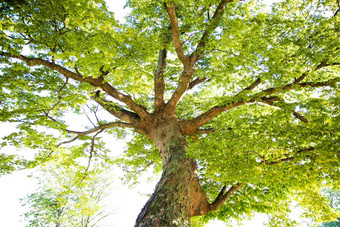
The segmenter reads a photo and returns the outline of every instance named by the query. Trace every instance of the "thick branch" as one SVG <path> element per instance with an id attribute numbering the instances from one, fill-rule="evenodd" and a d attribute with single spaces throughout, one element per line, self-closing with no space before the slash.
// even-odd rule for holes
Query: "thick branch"
<path id="1" fill-rule="evenodd" d="M 113 115 L 114 116 L 120 119 L 129 123 L 136 123 L 140 121 L 140 117 L 135 113 L 124 109 L 120 107 L 115 103 L 111 101 L 106 100 L 103 98 L 95 96 L 90 97 L 107 111 Z"/>
<path id="2" fill-rule="evenodd" d="M 179 79 L 178 86 L 173 94 L 171 98 L 166 105 L 165 111 L 165 115 L 169 116 L 173 116 L 175 112 L 177 104 L 185 92 L 189 87 L 189 84 L 192 77 L 194 73 L 194 71 L 193 67 L 189 67 L 191 68 L 184 68 L 184 69 Z"/>
<path id="3" fill-rule="evenodd" d="M 8 53 L 0 52 L 0 55 L 18 59 L 24 61 L 27 65 L 31 67 L 31 66 L 42 65 L 47 67 L 60 73 L 69 78 L 82 82 L 86 82 L 97 87 L 101 86 L 100 85 L 103 81 L 99 79 L 95 79 L 91 77 L 84 77 L 81 75 L 73 72 L 57 64 L 49 62 L 49 61 L 41 59 L 35 58 L 29 58 L 23 55 L 15 55 Z"/>
<path id="4" fill-rule="evenodd" d="M 304 73 L 302 75 L 293 82 L 293 84 L 299 84 L 307 75 L 308 74 Z"/>
<path id="5" fill-rule="evenodd" d="M 338 8 L 335 12 L 333 16 L 335 17 L 338 13 L 340 10 L 340 4 L 339 0 L 337 0 L 337 4 Z"/>
<path id="6" fill-rule="evenodd" d="M 217 115 L 223 112 L 245 104 L 247 103 L 251 103 L 259 101 L 261 102 L 263 98 L 269 95 L 276 93 L 280 93 L 289 91 L 294 89 L 298 89 L 306 87 L 318 87 L 331 86 L 336 84 L 340 82 L 340 77 L 326 81 L 320 82 L 307 82 L 295 84 L 293 83 L 286 85 L 282 87 L 272 88 L 267 89 L 251 96 L 247 99 L 244 99 L 237 101 L 230 103 L 232 104 L 216 106 L 212 108 L 206 112 L 195 118 L 187 121 L 183 121 L 181 126 L 182 130 L 185 134 L 191 135 L 195 130 L 211 120 Z"/>
<path id="7" fill-rule="evenodd" d="M 220 200 L 221 198 L 221 196 L 222 198 L 225 193 L 227 187 L 225 186 L 227 185 L 224 185 L 215 199 L 213 203 L 214 203 Z"/>
<path id="8" fill-rule="evenodd" d="M 140 116 L 146 119 L 149 115 L 145 109 L 141 106 L 134 102 L 130 96 L 122 94 L 118 90 L 113 87 L 101 77 L 97 78 L 87 77 L 82 76 L 81 74 L 75 73 L 59 65 L 49 61 L 41 59 L 33 58 L 29 58 L 25 56 L 21 55 L 12 55 L 14 54 L 0 52 L 0 55 L 9 57 L 19 59 L 25 62 L 28 66 L 32 66 L 41 65 L 49 68 L 58 72 L 62 74 L 66 77 L 76 80 L 80 82 L 85 82 L 90 84 L 95 87 L 99 87 L 112 97 L 126 104 L 129 108 L 135 112 Z"/>
<path id="9" fill-rule="evenodd" d="M 325 67 L 332 66 L 340 65 L 339 63 L 334 63 L 328 64 L 327 62 L 328 60 L 326 59 L 324 60 L 318 65 L 314 68 L 314 71 L 316 71 L 320 69 Z M 298 84 L 306 78 L 307 74 L 308 73 L 303 73 L 300 77 L 295 80 L 293 84 Z"/>
<path id="10" fill-rule="evenodd" d="M 181 127 L 183 133 L 187 135 L 192 135 L 197 129 L 205 124 L 215 117 L 217 115 L 225 111 L 235 108 L 244 104 L 246 103 L 244 101 L 241 101 L 234 103 L 231 105 L 226 106 L 224 105 L 219 106 L 215 106 L 206 112 L 197 117 L 193 119 L 187 120 L 182 122 Z"/>
<path id="11" fill-rule="evenodd" d="M 165 48 L 164 49 L 159 51 L 159 55 L 158 60 L 157 69 L 155 73 L 154 83 L 155 101 L 155 112 L 157 112 L 165 105 L 164 98 L 165 85 L 164 78 L 164 73 L 166 65 L 166 62 L 167 52 Z"/>
<path id="12" fill-rule="evenodd" d="M 274 105 L 274 102 L 277 101 L 282 101 L 283 103 L 283 99 L 277 96 L 272 96 L 270 97 L 265 97 L 261 98 L 262 101 L 261 102 L 271 105 Z"/>
<path id="13" fill-rule="evenodd" d="M 185 67 L 188 63 L 189 58 L 184 54 L 180 40 L 180 33 L 179 29 L 177 15 L 176 17 L 175 7 L 173 3 L 174 2 L 171 2 L 166 4 L 167 11 L 171 22 L 172 34 L 174 44 L 177 56 Z"/>
<path id="14" fill-rule="evenodd" d="M 191 135 L 195 134 L 194 132 L 200 127 L 211 120 L 213 118 L 220 113 L 221 113 L 230 109 L 232 109 L 244 104 L 245 102 L 241 100 L 241 101 L 236 102 L 231 105 L 228 106 L 224 105 L 219 106 L 215 106 L 206 112 L 199 116 L 193 119 L 182 122 L 181 126 L 184 133 L 184 134 Z M 246 91 L 250 91 L 252 90 L 261 83 L 261 79 L 260 78 L 255 81 L 249 86 L 245 88 L 236 95 L 235 94 L 235 98 Z"/>
<path id="15" fill-rule="evenodd" d="M 99 70 L 101 72 L 102 76 L 105 76 L 109 74 L 111 72 L 109 70 L 105 71 L 104 70 L 104 65 L 100 67 Z"/>
<path id="16" fill-rule="evenodd" d="M 232 186 L 225 194 L 226 186 L 224 186 L 215 200 L 209 207 L 209 211 L 213 211 L 218 209 L 220 207 L 229 199 L 231 195 L 239 189 L 245 183 L 238 183 L 236 186 Z"/>
<path id="17" fill-rule="evenodd" d="M 215 129 L 211 128 L 208 128 L 204 129 L 198 129 L 194 131 L 192 135 L 206 134 L 215 132 Z"/>

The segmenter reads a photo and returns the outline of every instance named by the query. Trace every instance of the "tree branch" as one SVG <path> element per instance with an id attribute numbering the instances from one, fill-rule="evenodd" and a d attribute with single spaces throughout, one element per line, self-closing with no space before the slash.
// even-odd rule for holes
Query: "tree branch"
<path id="1" fill-rule="evenodd" d="M 169 116 L 173 116 L 175 112 L 177 104 L 187 89 L 188 89 L 190 80 L 191 80 L 193 73 L 194 75 L 194 71 L 193 67 L 189 67 L 191 68 L 184 68 L 184 69 L 179 79 L 178 86 L 170 99 L 166 105 L 165 110 L 165 115 Z"/>
<path id="2" fill-rule="evenodd" d="M 84 113 L 87 118 L 91 124 L 95 127 L 95 124 L 94 124 L 89 116 L 86 111 L 84 107 L 83 109 Z M 87 108 L 91 110 L 89 106 L 86 104 Z"/>
<path id="3" fill-rule="evenodd" d="M 251 150 L 250 151 L 246 151 L 246 153 L 253 153 L 257 155 L 257 156 L 261 158 L 263 163 L 266 163 L 265 156 L 264 155 L 260 155 L 258 152 Z"/>
<path id="4" fill-rule="evenodd" d="M 217 115 L 221 113 L 245 104 L 247 103 L 251 103 L 260 101 L 261 103 L 263 97 L 277 93 L 287 92 L 288 91 L 308 87 L 318 87 L 331 86 L 336 84 L 340 82 L 340 76 L 327 81 L 319 82 L 307 82 L 295 84 L 295 82 L 286 85 L 282 87 L 275 87 L 264 90 L 251 96 L 247 99 L 244 99 L 232 102 L 230 104 L 226 105 L 215 106 L 209 110 L 197 117 L 193 119 L 187 120 L 182 122 L 182 130 L 184 134 L 191 135 L 195 130 L 211 120 Z M 234 96 L 235 98 L 238 94 Z"/>
<path id="5" fill-rule="evenodd" d="M 216 130 L 212 128 L 208 128 L 204 129 L 196 129 L 193 133 L 192 135 L 206 134 L 215 132 Z"/>
<path id="6" fill-rule="evenodd" d="M 78 135 L 76 136 L 70 140 L 64 141 L 58 144 L 56 147 L 59 147 L 64 144 L 70 143 L 78 139 L 79 137 L 80 139 L 80 135 Z M 47 155 L 50 156 L 50 155 L 51 154 Z"/>
<path id="7" fill-rule="evenodd" d="M 189 83 L 188 90 L 191 89 L 197 85 L 202 83 L 203 82 L 207 80 L 207 78 L 205 77 L 203 78 L 197 78 L 191 82 Z"/>
<path id="8" fill-rule="evenodd" d="M 88 108 L 93 114 L 97 122 L 97 124 L 101 124 L 99 119 L 97 115 L 98 110 L 100 105 L 99 104 L 95 107 L 97 108 L 94 110 L 90 107 L 87 105 L 86 105 Z"/>
<path id="9" fill-rule="evenodd" d="M 132 124 L 121 122 L 111 122 L 111 123 L 100 125 L 89 130 L 80 132 L 81 131 L 66 130 L 67 132 L 78 135 L 76 136 L 70 140 L 59 143 L 57 146 L 58 147 L 64 144 L 70 143 L 76 140 L 82 136 L 87 135 L 98 131 L 102 131 L 101 132 L 108 128 L 117 127 L 123 127 L 134 128 L 134 125 Z"/>
<path id="10" fill-rule="evenodd" d="M 164 79 L 164 73 L 166 65 L 166 62 L 167 52 L 165 48 L 161 50 L 160 49 L 159 54 L 157 68 L 154 79 L 154 83 L 155 103 L 155 112 L 157 112 L 164 107 L 165 104 L 164 99 L 165 84 Z"/>
<path id="11" fill-rule="evenodd" d="M 274 165 L 284 162 L 290 161 L 295 159 L 297 157 L 293 156 L 295 157 L 290 157 L 281 159 L 276 161 L 269 162 L 265 160 L 260 163 L 261 165 L 261 163 L 265 163 L 267 165 Z M 300 154 L 304 152 L 309 152 L 314 150 L 315 148 L 313 147 L 311 147 L 306 149 L 300 150 L 295 154 Z M 309 157 L 311 156 L 306 156 Z"/>
<path id="12" fill-rule="evenodd" d="M 254 89 L 256 87 L 261 83 L 261 78 L 258 78 L 258 79 L 254 81 L 251 85 L 245 88 L 244 91 L 250 91 Z"/>
<path id="13" fill-rule="evenodd" d="M 176 53 L 178 57 L 184 66 L 186 66 L 188 63 L 189 58 L 184 54 L 180 40 L 180 33 L 178 24 L 178 20 L 176 15 L 174 3 L 172 2 L 168 3 L 164 3 L 166 4 L 167 11 L 171 22 L 172 34 L 174 44 Z"/>
<path id="14" fill-rule="evenodd" d="M 217 7 L 212 18 L 211 17 L 210 23 L 207 28 L 204 32 L 194 52 L 191 54 L 190 58 L 195 62 L 200 59 L 201 55 L 204 53 L 204 49 L 208 40 L 208 39 L 211 34 L 216 28 L 219 24 L 221 20 L 224 10 L 226 4 L 233 2 L 235 0 L 222 0 Z"/>
<path id="15" fill-rule="evenodd" d="M 185 121 L 183 121 L 181 125 L 182 129 L 183 132 L 188 135 L 192 135 L 197 129 L 212 119 L 218 114 L 223 112 L 237 107 L 246 103 L 242 101 L 238 101 L 228 106 L 224 105 L 219 106 L 215 106 L 206 112 L 199 116 L 193 119 Z M 260 78 L 256 80 L 251 84 L 251 85 L 245 88 L 237 94 L 234 96 L 236 97 L 246 91 L 250 91 L 252 90 L 261 83 L 261 79 Z"/>
<path id="16" fill-rule="evenodd" d="M 48 112 L 47 113 L 47 114 L 52 110 L 59 104 L 62 99 L 62 98 L 60 94 L 64 88 L 65 88 L 68 83 L 68 79 L 70 78 L 66 78 L 66 81 L 65 82 L 59 90 L 58 89 L 57 95 L 58 99 L 56 103 L 50 108 L 44 111 Z"/>
<path id="17" fill-rule="evenodd" d="M 215 199 L 213 203 L 214 203 L 220 200 L 221 198 L 221 196 L 222 198 L 225 193 L 226 189 L 226 185 L 224 185 Z"/>
<path id="18" fill-rule="evenodd" d="M 325 67 L 332 66 L 340 65 L 340 63 L 334 63 L 328 64 L 327 61 L 328 63 L 328 59 L 324 59 L 321 63 L 314 68 L 314 71 L 316 71 L 320 69 Z M 295 80 L 293 84 L 298 84 L 302 81 L 304 80 L 307 75 L 307 73 L 303 73 L 299 78 Z"/>
<path id="19" fill-rule="evenodd" d="M 81 181 L 79 182 L 81 183 L 83 182 L 87 175 L 87 173 L 90 167 L 91 161 L 91 160 L 93 157 L 94 150 L 95 140 L 96 136 L 100 134 L 100 133 L 104 131 L 104 129 L 102 129 L 94 135 L 91 140 L 90 155 L 88 160 L 88 164 L 85 170 L 84 175 Z"/>
<path id="20" fill-rule="evenodd" d="M 103 65 L 99 68 L 99 72 L 100 71 L 102 76 L 105 76 L 109 74 L 111 72 L 109 70 L 105 71 L 104 70 L 104 65 Z"/>
<path id="21" fill-rule="evenodd" d="M 293 84 L 299 84 L 307 75 L 308 74 L 304 73 L 302 75 L 293 82 Z"/>
<path id="22" fill-rule="evenodd" d="M 148 118 L 149 114 L 144 107 L 141 106 L 134 102 L 130 96 L 121 93 L 107 82 L 104 81 L 103 77 L 95 78 L 82 76 L 81 74 L 75 73 L 59 65 L 49 61 L 41 59 L 35 58 L 29 58 L 25 56 L 21 55 L 15 55 L 8 53 L 0 52 L 0 55 L 13 58 L 19 59 L 25 62 L 28 66 L 32 66 L 41 65 L 49 68 L 62 74 L 66 77 L 76 80 L 80 82 L 85 82 L 90 84 L 95 87 L 99 87 L 103 90 L 108 94 L 117 100 L 122 102 L 126 104 L 132 111 L 136 112 L 139 116 L 143 118 Z"/>
<path id="23" fill-rule="evenodd" d="M 128 123 L 136 123 L 140 121 L 140 117 L 136 114 L 137 113 L 131 112 L 120 107 L 115 103 L 111 101 L 105 100 L 104 98 L 98 97 L 95 95 L 96 96 L 91 96 L 92 99 L 100 105 L 107 111 L 113 115 L 114 116 Z"/>
<path id="24" fill-rule="evenodd" d="M 80 136 L 87 135 L 96 132 L 100 130 L 103 130 L 108 128 L 117 127 L 121 127 L 134 128 L 134 125 L 129 123 L 119 122 L 110 122 L 112 123 L 103 124 L 86 131 L 81 131 L 66 130 L 67 132 L 79 135 Z"/>
<path id="25" fill-rule="evenodd" d="M 284 109 L 283 107 L 278 105 L 273 102 L 275 101 L 279 101 L 283 103 L 285 103 L 284 100 L 279 97 L 275 96 L 271 97 L 264 97 L 260 99 L 264 100 L 262 102 L 272 106 L 277 107 L 283 109 Z M 293 116 L 294 116 L 301 121 L 305 123 L 307 123 L 309 122 L 307 118 L 304 116 L 300 114 L 293 110 L 288 110 L 292 112 Z"/>
<path id="26" fill-rule="evenodd" d="M 209 211 L 213 211 L 218 209 L 220 207 L 229 199 L 231 195 L 239 189 L 245 183 L 239 183 L 235 186 L 232 186 L 225 194 L 226 186 L 223 187 L 213 203 L 212 202 L 209 206 Z"/>
<path id="27" fill-rule="evenodd" d="M 222 0 L 216 9 L 214 16 L 213 16 L 210 24 L 207 29 L 204 33 L 202 37 L 200 42 L 195 50 L 190 57 L 185 56 L 183 52 L 179 37 L 180 33 L 179 32 L 178 22 L 175 11 L 175 7 L 172 1 L 166 5 L 167 9 L 171 22 L 173 35 L 173 39 L 176 51 L 178 57 L 184 65 L 184 69 L 179 79 L 178 85 L 175 91 L 169 101 L 166 105 L 165 110 L 165 114 L 168 118 L 174 116 L 177 104 L 185 92 L 189 87 L 190 81 L 194 73 L 194 64 L 200 57 L 206 44 L 208 38 L 212 32 L 218 25 L 220 21 L 224 8 L 226 4 L 231 2 L 234 0 Z"/>
<path id="28" fill-rule="evenodd" d="M 299 86 L 304 87 L 319 87 L 330 86 L 334 85 L 339 82 L 340 82 L 340 76 L 339 78 L 335 78 L 327 81 L 319 82 L 310 82 L 300 83 Z M 291 87 L 290 89 L 292 89 Z"/>
<path id="29" fill-rule="evenodd" d="M 261 82 L 261 78 L 256 79 L 250 86 L 249 86 L 245 88 L 236 95 L 234 96 L 237 97 L 244 93 L 248 91 L 251 91 L 257 87 Z"/>
<path id="30" fill-rule="evenodd" d="M 292 112 L 293 116 L 294 116 L 301 121 L 305 123 L 308 123 L 309 122 L 307 118 L 304 116 L 294 111 L 293 110 L 293 114 Z"/>
<path id="31" fill-rule="evenodd" d="M 340 10 L 340 5 L 339 0 L 337 0 L 338 9 L 336 10 L 333 16 L 334 17 L 337 15 Z"/>

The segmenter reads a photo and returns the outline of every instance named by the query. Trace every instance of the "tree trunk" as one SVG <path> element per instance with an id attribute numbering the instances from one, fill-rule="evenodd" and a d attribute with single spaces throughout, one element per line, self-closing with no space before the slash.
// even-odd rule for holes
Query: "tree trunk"
<path id="1" fill-rule="evenodd" d="M 199 183 L 196 170 L 197 170 L 196 162 L 192 159 L 187 157 L 185 149 L 187 144 L 179 129 L 176 125 L 176 122 L 162 124 L 151 132 L 150 136 L 156 144 L 160 152 L 163 162 L 163 172 L 161 178 L 156 187 L 154 192 L 140 213 L 136 221 L 136 227 L 140 227 L 151 226 L 155 227 L 162 226 L 190 226 L 190 217 L 205 214 L 209 205 L 205 193 Z"/>

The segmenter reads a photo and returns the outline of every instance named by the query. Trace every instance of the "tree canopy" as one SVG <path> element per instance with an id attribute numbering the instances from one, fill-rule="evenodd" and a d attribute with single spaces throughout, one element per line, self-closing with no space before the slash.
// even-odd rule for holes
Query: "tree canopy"
<path id="1" fill-rule="evenodd" d="M 213 0 L 181 1 L 128 0 L 127 4 L 132 10 L 125 23 L 120 23 L 102 0 L 18 0 L 0 2 L 0 54 L 1 66 L 0 121 L 16 123 L 18 130 L 3 138 L 2 146 L 14 145 L 22 149 L 29 148 L 36 152 L 34 160 L 23 160 L 10 154 L 1 154 L 1 173 L 8 173 L 17 168 L 33 167 L 61 156 L 71 163 L 84 158 L 102 160 L 103 165 L 119 164 L 127 171 L 126 179 L 134 181 L 145 170 L 153 165 L 155 172 L 162 172 L 161 180 L 137 221 L 137 226 L 167 223 L 159 216 L 164 194 L 174 188 L 183 192 L 178 198 L 173 190 L 174 203 L 191 205 L 173 213 L 179 223 L 188 224 L 188 218 L 199 224 L 215 218 L 226 221 L 231 218 L 242 219 L 257 212 L 270 214 L 274 225 L 288 225 L 291 200 L 296 200 L 305 210 L 304 215 L 318 221 L 334 220 L 339 214 L 330 208 L 319 190 L 326 186 L 339 191 L 340 67 L 340 8 L 338 0 L 284 0 L 265 7 L 260 1 Z M 121 139 L 126 137 L 131 139 L 124 155 L 113 161 L 103 139 L 104 134 Z M 156 216 L 151 215 L 150 209 L 156 209 Z M 191 194 L 194 187 L 198 196 Z M 179 207 L 171 204 L 171 210 Z"/>

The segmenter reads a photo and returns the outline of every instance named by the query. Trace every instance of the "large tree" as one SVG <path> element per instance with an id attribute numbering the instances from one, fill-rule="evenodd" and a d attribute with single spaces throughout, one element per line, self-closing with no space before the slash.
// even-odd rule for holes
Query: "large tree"
<path id="1" fill-rule="evenodd" d="M 339 128 L 340 16 L 338 1 L 286 0 L 266 7 L 257 1 L 210 0 L 182 1 L 129 0 L 127 4 L 132 10 L 124 25 L 118 22 L 102 0 L 17 0 L 1 2 L 0 38 L 1 72 L 1 122 L 16 122 L 18 130 L 5 138 L 11 144 L 32 148 L 38 151 L 35 160 L 28 162 L 29 167 L 52 158 L 73 141 L 73 151 L 68 158 L 83 156 L 84 147 L 88 147 L 88 157 L 105 158 L 107 152 L 96 152 L 95 147 L 100 145 L 101 133 L 108 132 L 112 136 L 132 136 L 126 155 L 118 162 L 133 175 L 152 165 L 161 170 L 161 177 L 153 193 L 136 220 L 136 226 L 190 226 L 191 221 L 202 222 L 216 217 L 220 219 L 243 218 L 256 212 L 268 213 L 276 223 L 284 223 L 290 210 L 290 200 L 295 199 L 307 210 L 304 214 L 331 220 L 335 215 L 318 192 L 326 185 L 339 190 Z M 92 126 L 83 130 L 74 131 L 74 120 L 86 104 L 89 108 Z M 18 164 L 26 162 L 13 162 L 13 156 L 2 155 L 3 160 Z"/>

